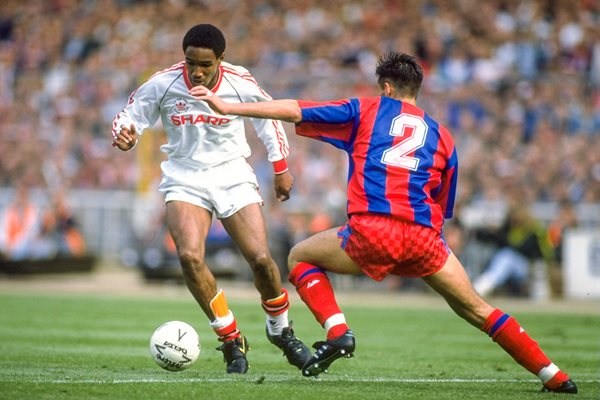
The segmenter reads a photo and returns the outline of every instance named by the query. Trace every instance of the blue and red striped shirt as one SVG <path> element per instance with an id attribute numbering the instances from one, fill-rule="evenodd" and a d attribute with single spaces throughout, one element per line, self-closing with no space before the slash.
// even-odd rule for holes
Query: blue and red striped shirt
<path id="1" fill-rule="evenodd" d="M 387 97 L 356 98 L 326 102 L 298 101 L 302 111 L 302 121 L 296 125 L 296 134 L 327 142 L 347 152 L 349 156 L 347 212 L 349 216 L 359 213 L 376 213 L 390 215 L 441 231 L 444 218 L 452 218 L 456 189 L 458 161 L 453 139 L 449 131 L 416 106 Z"/>

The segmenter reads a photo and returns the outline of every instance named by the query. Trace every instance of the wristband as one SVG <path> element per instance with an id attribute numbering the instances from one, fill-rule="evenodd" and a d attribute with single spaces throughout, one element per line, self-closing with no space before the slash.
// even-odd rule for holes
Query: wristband
<path id="1" fill-rule="evenodd" d="M 287 171 L 288 171 L 288 166 L 285 158 L 282 159 L 274 162 L 272 162 L 274 173 L 276 175 L 281 174 Z"/>

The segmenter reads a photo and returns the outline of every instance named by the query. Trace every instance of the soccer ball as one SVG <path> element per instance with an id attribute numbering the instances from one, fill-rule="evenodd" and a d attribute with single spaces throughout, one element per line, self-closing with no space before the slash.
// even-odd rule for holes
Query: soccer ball
<path id="1" fill-rule="evenodd" d="M 193 327 L 186 323 L 181 321 L 170 321 L 163 324 L 156 329 L 152 335 L 150 341 L 150 352 L 152 357 L 157 364 L 164 369 L 170 371 L 181 371 L 188 368 L 197 361 L 201 350 L 201 347 L 198 334 Z"/>

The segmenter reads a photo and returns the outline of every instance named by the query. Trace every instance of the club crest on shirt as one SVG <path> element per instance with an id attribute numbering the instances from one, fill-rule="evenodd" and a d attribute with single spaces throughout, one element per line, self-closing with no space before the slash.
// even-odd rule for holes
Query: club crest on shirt
<path id="1" fill-rule="evenodd" d="M 186 99 L 182 98 L 179 98 L 175 100 L 174 104 L 173 111 L 178 114 L 184 113 L 190 110 L 192 106 L 188 103 Z"/>

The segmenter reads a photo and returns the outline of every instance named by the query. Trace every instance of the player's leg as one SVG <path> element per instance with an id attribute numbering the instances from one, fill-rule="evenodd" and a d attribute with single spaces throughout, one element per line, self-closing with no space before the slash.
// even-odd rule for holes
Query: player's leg
<path id="1" fill-rule="evenodd" d="M 223 291 L 217 291 L 216 281 L 205 261 L 205 242 L 212 220 L 212 214 L 206 209 L 189 203 L 178 201 L 169 201 L 166 205 L 166 221 L 175 244 L 187 287 L 208 318 L 212 327 L 223 345 L 223 349 L 227 363 L 227 373 L 245 373 L 247 369 L 247 362 L 245 358 L 246 343 L 237 327 L 237 323 L 233 314 L 229 309 Z"/>
<path id="2" fill-rule="evenodd" d="M 333 289 L 325 271 L 343 274 L 360 274 L 361 270 L 340 247 L 340 240 L 337 235 L 339 228 L 334 228 L 316 234 L 293 246 L 288 259 L 288 266 L 290 270 L 289 280 L 296 288 L 301 298 L 307 305 L 317 320 L 327 331 L 327 338 L 332 339 L 341 335 L 348 329 L 344 316 L 336 302 Z"/>
<path id="3" fill-rule="evenodd" d="M 313 357 L 303 368 L 303 375 L 308 376 L 315 376 L 322 372 L 326 372 L 330 364 L 338 358 L 351 356 L 355 348 L 355 339 L 346 322 L 345 317 L 337 303 L 332 286 L 326 274 L 327 271 L 343 274 L 360 274 L 361 270 L 346 254 L 340 246 L 340 240 L 337 235 L 338 227 L 314 235 L 294 246 L 289 255 L 288 264 L 290 271 L 289 280 L 296 288 L 299 295 L 311 311 L 317 320 L 327 332 L 327 340 L 323 342 L 317 342 L 314 346 L 317 351 Z"/>
<path id="4" fill-rule="evenodd" d="M 266 228 L 261 206 L 257 203 L 253 203 L 242 208 L 231 216 L 221 219 L 223 225 L 230 236 L 238 246 L 242 254 L 252 269 L 255 286 L 259 292 L 263 301 L 276 298 L 282 294 L 281 279 L 279 270 L 275 262 L 270 253 L 268 246 Z"/>
<path id="5" fill-rule="evenodd" d="M 188 288 L 206 315 L 211 319 L 215 316 L 210 308 L 210 302 L 217 293 L 216 281 L 205 262 L 205 242 L 212 219 L 210 211 L 192 204 L 180 201 L 168 201 L 166 205 L 166 221 L 171 235 L 174 241 L 182 268 L 184 279 Z"/>
<path id="6" fill-rule="evenodd" d="M 475 292 L 463 267 L 452 252 L 441 270 L 429 276 L 422 277 L 433 289 L 443 296 L 454 311 L 471 324 L 485 332 L 522 366 L 529 371 L 537 376 L 548 390 L 576 393 L 577 389 L 575 385 L 542 351 L 536 342 L 529 337 L 515 319 L 498 309 L 494 309 Z"/>
<path id="7" fill-rule="evenodd" d="M 267 233 L 260 203 L 252 203 L 242 208 L 229 217 L 222 219 L 223 224 L 228 233 L 238 246 L 242 254 L 249 264 L 253 273 L 254 283 L 261 296 L 262 306 L 266 313 L 266 327 L 268 339 L 283 351 L 289 362 L 299 368 L 311 357 L 310 350 L 295 336 L 288 318 L 289 300 L 287 291 L 282 287 L 279 269 L 270 252 L 268 246 Z"/>

